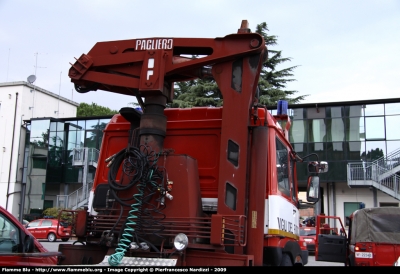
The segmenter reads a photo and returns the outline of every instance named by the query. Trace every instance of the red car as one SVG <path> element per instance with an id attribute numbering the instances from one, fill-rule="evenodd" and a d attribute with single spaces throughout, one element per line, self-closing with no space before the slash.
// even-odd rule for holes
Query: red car
<path id="1" fill-rule="evenodd" d="M 300 236 L 299 238 L 299 242 L 300 248 L 302 253 L 303 265 L 307 265 L 308 263 L 309 252 L 307 248 L 307 244 Z"/>
<path id="2" fill-rule="evenodd" d="M 26 227 L 33 236 L 37 239 L 46 239 L 51 242 L 55 242 L 57 239 L 61 239 L 63 241 L 68 241 L 71 236 L 71 227 L 65 222 L 59 222 L 55 219 L 38 219 L 29 223 Z"/>
<path id="3" fill-rule="evenodd" d="M 307 248 L 309 252 L 315 252 L 315 248 L 316 232 L 316 228 L 314 227 L 306 227 L 302 226 L 304 227 L 300 227 L 300 238 L 307 244 Z"/>

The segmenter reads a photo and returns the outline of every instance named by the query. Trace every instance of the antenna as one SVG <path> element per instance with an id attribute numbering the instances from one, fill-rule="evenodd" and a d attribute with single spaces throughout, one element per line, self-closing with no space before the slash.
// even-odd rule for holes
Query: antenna
<path id="1" fill-rule="evenodd" d="M 33 118 L 34 101 L 35 95 L 35 85 L 33 84 L 36 80 L 36 76 L 34 75 L 30 75 L 29 77 L 28 75 L 27 81 L 31 84 L 33 85 L 33 98 L 32 107 L 29 107 L 29 110 L 32 110 L 32 114 L 31 118 Z"/>
<path id="2" fill-rule="evenodd" d="M 37 73 L 37 68 L 47 68 L 45 67 L 38 67 L 37 64 L 38 54 L 39 54 L 37 51 L 35 54 L 34 52 L 35 58 L 35 63 L 34 67 L 35 69 L 34 73 L 35 77 Z"/>

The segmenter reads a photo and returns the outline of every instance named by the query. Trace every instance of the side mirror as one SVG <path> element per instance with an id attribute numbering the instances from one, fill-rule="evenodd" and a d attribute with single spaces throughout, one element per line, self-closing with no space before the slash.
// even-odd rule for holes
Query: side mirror
<path id="1" fill-rule="evenodd" d="M 310 176 L 308 177 L 307 190 L 307 201 L 310 202 L 314 203 L 319 201 L 319 177 L 317 176 Z"/>
<path id="2" fill-rule="evenodd" d="M 326 173 L 328 170 L 328 163 L 324 161 L 319 162 L 315 161 L 308 163 L 308 172 L 311 173 Z"/>

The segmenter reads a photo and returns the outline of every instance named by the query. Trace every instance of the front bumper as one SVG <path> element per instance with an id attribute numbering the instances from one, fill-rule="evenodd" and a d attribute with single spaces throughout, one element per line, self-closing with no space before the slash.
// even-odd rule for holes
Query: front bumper
<path id="1" fill-rule="evenodd" d="M 303 264 L 304 265 L 308 264 L 308 260 L 309 252 L 308 250 L 301 250 L 301 253 Z"/>
<path id="2" fill-rule="evenodd" d="M 315 244 L 307 244 L 307 250 L 310 252 L 315 252 Z"/>

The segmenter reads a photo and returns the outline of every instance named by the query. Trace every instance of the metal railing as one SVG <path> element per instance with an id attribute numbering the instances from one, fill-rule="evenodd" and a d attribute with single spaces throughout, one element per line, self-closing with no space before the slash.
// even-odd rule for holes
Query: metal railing
<path id="1" fill-rule="evenodd" d="M 385 168 L 386 172 L 387 170 L 391 170 L 394 168 L 398 166 L 400 166 L 400 148 L 392 152 L 387 155 L 380 158 L 372 162 L 371 165 L 376 165 Z"/>
<path id="2" fill-rule="evenodd" d="M 83 206 L 87 203 L 89 195 L 89 193 L 93 185 L 93 182 L 91 182 L 86 185 L 86 187 L 82 187 L 74 191 L 68 195 L 57 195 L 57 207 L 67 209 L 65 208 L 72 209 L 76 209 Z"/>
<path id="3" fill-rule="evenodd" d="M 91 183 L 86 184 L 86 187 L 82 187 L 80 188 L 68 195 L 68 208 L 75 209 L 82 206 L 87 202 L 89 195 L 89 193 L 93 185 L 93 182 L 89 182 Z"/>
<path id="4" fill-rule="evenodd" d="M 98 150 L 94 148 L 88 148 L 84 147 L 86 148 L 74 148 L 73 150 L 73 154 L 72 165 L 75 166 L 83 166 L 85 163 L 85 161 L 90 165 L 97 167 L 97 163 L 99 158 L 99 150 Z M 85 158 L 86 153 L 87 154 L 86 159 Z M 88 151 L 87 152 L 87 153 L 84 152 Z"/>
<path id="5" fill-rule="evenodd" d="M 349 163 L 347 166 L 347 182 L 350 187 L 363 186 L 369 186 L 374 187 L 399 200 L 400 200 L 400 176 L 396 174 L 396 171 L 393 166 L 386 165 L 380 166 L 386 162 L 379 160 L 372 162 L 365 162 Z"/>

